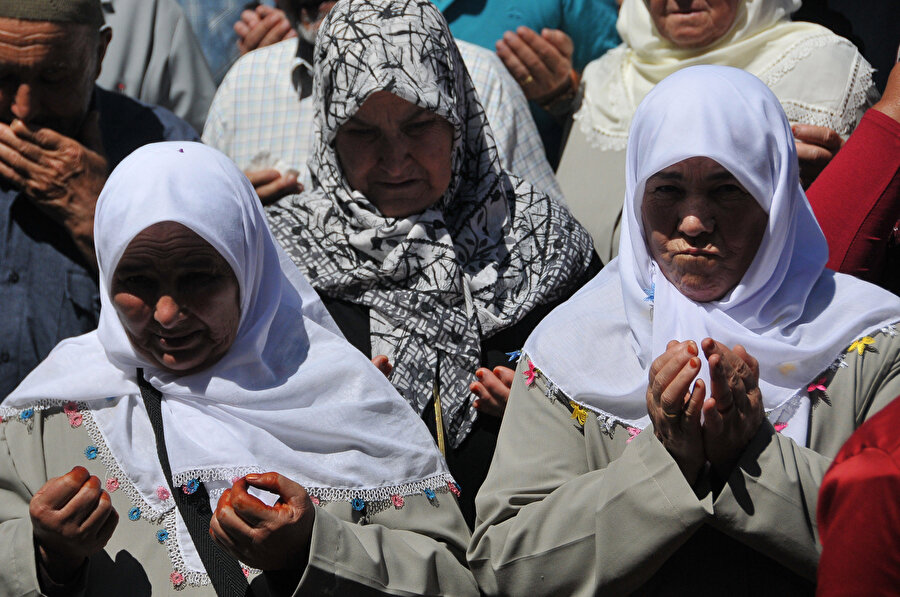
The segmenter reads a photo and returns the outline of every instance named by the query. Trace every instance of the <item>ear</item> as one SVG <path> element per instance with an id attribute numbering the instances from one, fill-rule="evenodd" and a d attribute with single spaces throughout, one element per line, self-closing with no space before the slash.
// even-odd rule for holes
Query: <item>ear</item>
<path id="1" fill-rule="evenodd" d="M 101 66 L 107 49 L 113 35 L 112 28 L 105 24 L 99 31 L 99 38 L 97 48 L 97 53 L 96 72 L 94 78 L 95 81 L 99 76 L 101 72 Z"/>

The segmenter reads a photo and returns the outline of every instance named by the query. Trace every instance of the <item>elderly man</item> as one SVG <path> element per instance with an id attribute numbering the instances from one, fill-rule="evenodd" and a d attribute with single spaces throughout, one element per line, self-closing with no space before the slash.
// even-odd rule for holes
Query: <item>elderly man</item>
<path id="1" fill-rule="evenodd" d="M 298 36 L 251 52 L 240 59 L 226 76 L 213 101 L 203 133 L 204 142 L 224 152 L 246 172 L 264 203 L 270 203 L 286 195 L 298 192 L 309 180 L 305 165 L 311 142 L 313 111 L 310 104 L 313 46 L 318 25 L 336 2 L 313 0 L 285 0 L 278 3 L 284 9 Z M 535 187 L 562 202 L 562 195 L 555 177 L 545 157 L 543 147 L 523 94 L 495 54 L 471 44 L 457 42 L 494 134 L 501 161 L 505 169 L 532 183 Z M 273 26 L 274 17 L 266 16 L 258 27 Z M 266 37 L 254 34 L 255 44 Z"/>
<path id="2" fill-rule="evenodd" d="M 99 303 L 93 240 L 93 214 L 97 198 L 110 170 L 131 151 L 147 142 L 196 138 L 196 133 L 188 125 L 170 113 L 94 87 L 110 35 L 100 27 L 104 26 L 100 0 L 0 0 L 0 303 L 4 311 L 0 323 L 0 399 L 4 398 L 21 380 L 63 338 L 86 332 L 96 327 Z"/>

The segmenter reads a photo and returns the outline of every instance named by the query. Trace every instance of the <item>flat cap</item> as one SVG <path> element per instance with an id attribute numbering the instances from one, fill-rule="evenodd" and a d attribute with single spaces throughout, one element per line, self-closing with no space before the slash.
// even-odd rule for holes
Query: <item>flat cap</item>
<path id="1" fill-rule="evenodd" d="M 83 24 L 101 27 L 104 23 L 101 0 L 0 0 L 0 17 L 7 18 L 13 18 L 25 20 Z"/>

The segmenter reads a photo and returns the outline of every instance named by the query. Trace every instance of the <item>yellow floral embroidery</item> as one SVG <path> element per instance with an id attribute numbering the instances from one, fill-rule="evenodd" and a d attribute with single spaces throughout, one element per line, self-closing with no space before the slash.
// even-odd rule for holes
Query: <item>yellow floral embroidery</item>
<path id="1" fill-rule="evenodd" d="M 875 341 L 874 337 L 866 336 L 856 341 L 848 348 L 847 352 L 857 351 L 859 355 L 863 355 L 867 348 L 867 346 L 873 344 Z"/>
<path id="2" fill-rule="evenodd" d="M 570 418 L 577 420 L 580 425 L 584 426 L 586 421 L 587 415 L 587 410 L 579 405 L 575 401 L 570 401 L 570 405 L 573 410 Z"/>

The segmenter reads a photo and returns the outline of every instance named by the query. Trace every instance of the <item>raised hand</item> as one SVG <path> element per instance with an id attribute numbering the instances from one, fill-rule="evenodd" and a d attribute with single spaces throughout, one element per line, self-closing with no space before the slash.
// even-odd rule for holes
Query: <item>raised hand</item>
<path id="1" fill-rule="evenodd" d="M 649 373 L 649 383 L 646 396 L 648 413 L 653 424 L 655 434 L 676 461 L 688 482 L 693 484 L 707 460 L 703 451 L 703 439 L 701 433 L 700 415 L 705 395 L 705 383 L 697 378 L 701 365 L 696 344 L 692 341 L 680 342 L 673 340 L 668 343 L 667 350 L 652 363 Z"/>
<path id="2" fill-rule="evenodd" d="M 572 58 L 574 46 L 570 37 L 560 30 L 546 29 L 539 35 L 528 27 L 520 26 L 515 32 L 509 31 L 496 44 L 497 54 L 512 75 L 521 86 L 526 98 L 540 102 L 547 100 L 571 87 Z"/>
<path id="3" fill-rule="evenodd" d="M 499 366 L 491 370 L 483 367 L 476 370 L 475 375 L 478 380 L 469 385 L 470 391 L 478 397 L 472 405 L 481 412 L 492 416 L 503 417 L 509 396 L 511 386 L 516 373 L 510 368 Z"/>
<path id="4" fill-rule="evenodd" d="M 52 219 L 66 227 L 88 263 L 96 263 L 93 248 L 93 217 L 97 199 L 108 175 L 108 163 L 103 154 L 97 112 L 92 112 L 88 116 L 80 134 L 81 141 L 63 135 L 49 128 L 32 127 L 17 119 L 9 125 L 0 123 L 0 176 L 19 188 L 29 199 Z"/>
<path id="5" fill-rule="evenodd" d="M 86 559 L 104 548 L 118 524 L 118 514 L 112 506 L 109 494 L 102 489 L 98 477 L 90 475 L 84 467 L 77 466 L 65 475 L 48 480 L 33 496 L 30 503 L 30 511 L 37 554 L 51 578 L 62 585 L 72 578 Z"/>
<path id="6" fill-rule="evenodd" d="M 726 477 L 740 455 L 759 428 L 764 416 L 762 397 L 758 386 L 759 372 L 758 362 L 739 344 L 732 349 L 707 337 L 700 343 L 709 363 L 711 384 L 710 397 L 703 405 L 704 421 L 702 431 L 704 450 L 707 459 L 721 477 Z"/>
<path id="7" fill-rule="evenodd" d="M 233 486 L 225 491 L 219 500 L 210 524 L 210 534 L 215 541 L 240 561 L 252 567 L 269 571 L 302 568 L 307 560 L 315 514 L 315 509 L 304 487 L 273 471 L 262 474 L 250 474 L 236 481 Z M 248 487 L 255 487 L 279 495 L 279 499 L 271 508 L 248 492 Z"/>

